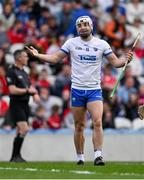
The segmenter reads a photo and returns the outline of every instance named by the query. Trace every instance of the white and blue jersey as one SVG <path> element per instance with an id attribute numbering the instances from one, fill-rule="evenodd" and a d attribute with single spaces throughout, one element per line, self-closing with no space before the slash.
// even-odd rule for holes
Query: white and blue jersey
<path id="1" fill-rule="evenodd" d="M 101 69 L 103 58 L 103 56 L 106 56 L 113 52 L 112 51 L 109 45 L 106 41 L 98 39 L 99 38 L 94 37 L 89 41 L 84 41 L 79 37 L 75 37 L 77 38 L 72 38 L 66 41 L 62 47 L 61 46 L 61 50 L 68 54 L 70 54 L 71 59 L 72 71 L 72 88 L 89 90 L 94 89 L 100 89 L 101 77 Z"/>
<path id="2" fill-rule="evenodd" d="M 72 87 L 73 89 L 82 90 L 97 90 L 101 89 L 101 68 L 103 60 L 104 55 L 105 57 L 112 53 L 112 49 L 106 41 L 99 39 L 93 36 L 93 38 L 89 41 L 84 41 L 79 37 L 72 38 L 66 41 L 62 47 L 61 46 L 61 50 L 67 54 L 69 54 L 71 59 L 72 73 Z"/>

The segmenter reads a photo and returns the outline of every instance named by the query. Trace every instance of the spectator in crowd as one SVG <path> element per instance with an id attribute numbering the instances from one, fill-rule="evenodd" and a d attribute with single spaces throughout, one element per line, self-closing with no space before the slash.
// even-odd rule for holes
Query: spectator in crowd
<path id="1" fill-rule="evenodd" d="M 104 30 L 104 32 L 109 43 L 111 43 L 112 46 L 117 49 L 119 48 L 123 48 L 124 46 L 125 39 L 127 35 L 127 33 L 125 25 L 126 21 L 126 17 L 124 15 L 120 15 L 118 16 L 114 16 L 114 18 L 110 21 L 106 23 Z"/>
<path id="2" fill-rule="evenodd" d="M 112 99 L 111 98 L 108 102 L 107 100 L 105 101 L 109 103 L 109 106 L 111 107 L 112 115 L 113 113 L 113 118 L 117 117 L 121 117 L 125 116 L 124 105 L 121 103 L 120 98 L 116 95 L 118 94 L 115 94 Z"/>
<path id="3" fill-rule="evenodd" d="M 40 16 L 38 21 L 38 25 L 39 27 L 43 24 L 47 24 L 48 22 L 48 20 L 51 14 L 50 13 L 48 8 L 46 7 L 42 7 L 40 12 Z"/>
<path id="4" fill-rule="evenodd" d="M 129 98 L 131 93 L 136 93 L 137 91 L 137 90 L 134 86 L 134 78 L 133 77 L 130 77 L 126 78 L 124 85 L 119 88 L 118 91 L 118 95 L 120 99 L 121 103 L 126 104 L 129 102 Z"/>
<path id="5" fill-rule="evenodd" d="M 68 2 L 64 2 L 63 4 L 63 8 L 59 15 L 59 20 L 58 18 L 59 26 L 59 35 L 64 35 L 67 30 L 69 27 L 71 22 L 72 16 L 72 3 Z"/>
<path id="6" fill-rule="evenodd" d="M 6 31 L 11 27 L 12 27 L 15 21 L 15 15 L 13 11 L 13 8 L 11 3 L 5 3 L 3 8 L 3 12 L 4 13 L 0 14 L 0 19 L 3 23 L 4 30 L 6 30 Z"/>
<path id="7" fill-rule="evenodd" d="M 0 84 L 0 119 L 5 117 L 6 114 L 8 110 L 9 106 L 8 102 L 3 98 L 3 91 L 1 83 Z"/>
<path id="8" fill-rule="evenodd" d="M 53 37 L 58 38 L 58 32 L 59 34 L 58 29 L 58 24 L 57 24 L 55 16 L 50 16 L 48 21 L 49 27 L 49 34 Z"/>
<path id="9" fill-rule="evenodd" d="M 116 82 L 116 78 L 112 73 L 112 66 L 109 64 L 105 65 L 105 66 L 103 70 L 102 81 L 103 95 L 104 99 L 108 99 L 107 100 L 109 99 L 109 95 L 112 90 L 113 89 Z"/>
<path id="10" fill-rule="evenodd" d="M 8 95 L 9 93 L 8 88 L 5 77 L 6 73 L 5 69 L 1 64 L 0 67 L 0 79 L 1 93 L 3 95 Z"/>
<path id="11" fill-rule="evenodd" d="M 126 24 L 126 28 L 129 33 L 129 35 L 127 39 L 126 40 L 126 45 L 129 46 L 133 43 L 136 38 L 139 32 L 143 37 L 144 33 L 144 25 L 141 20 L 141 19 L 137 17 L 136 19 L 135 17 L 133 24 Z M 141 42 L 144 40 L 140 39 L 139 42 Z"/>
<path id="12" fill-rule="evenodd" d="M 39 29 L 39 33 L 38 34 L 36 43 L 38 47 L 43 51 L 41 52 L 46 52 L 47 48 L 48 50 L 49 44 L 49 36 L 50 36 L 49 32 L 50 32 L 49 26 L 46 22 L 45 24 L 42 24 Z"/>
<path id="13" fill-rule="evenodd" d="M 31 61 L 29 65 L 30 66 L 30 70 L 29 75 L 32 86 L 33 84 L 35 87 L 38 79 L 38 74 L 37 67 L 38 63 L 35 61 Z"/>
<path id="14" fill-rule="evenodd" d="M 111 109 L 109 104 L 107 104 L 109 103 L 105 101 L 104 103 L 103 118 L 103 126 L 104 130 L 106 128 L 114 128 L 115 127 L 114 124 L 114 119 L 113 115 L 114 115 Z"/>
<path id="15" fill-rule="evenodd" d="M 48 73 L 47 69 L 42 69 L 40 73 L 39 74 L 38 79 L 36 83 L 36 87 L 39 89 L 42 87 L 50 89 L 51 85 L 50 81 L 48 79 Z"/>
<path id="16" fill-rule="evenodd" d="M 125 71 L 124 75 L 121 80 L 120 83 L 122 87 L 125 83 L 126 79 L 131 78 L 134 80 L 134 86 L 137 90 L 138 89 L 140 84 L 136 76 L 133 76 L 132 69 L 130 65 L 128 65 Z"/>
<path id="17" fill-rule="evenodd" d="M 117 18 L 120 14 L 121 15 L 125 16 L 126 14 L 126 8 L 121 4 L 120 0 L 113 0 L 113 4 L 111 5 L 106 8 L 106 12 L 111 14 L 112 16 L 112 18 L 116 16 Z"/>
<path id="18" fill-rule="evenodd" d="M 47 7 L 52 15 L 56 17 L 57 18 L 59 14 L 62 10 L 62 6 L 63 2 L 56 0 L 44 0 L 40 2 L 41 6 L 43 7 Z"/>
<path id="19" fill-rule="evenodd" d="M 30 44 L 35 44 L 36 40 L 36 36 L 37 37 L 39 32 L 37 28 L 37 23 L 35 18 L 31 17 L 27 22 L 25 26 L 26 32 L 26 40 L 27 44 L 32 43 Z"/>
<path id="20" fill-rule="evenodd" d="M 55 96 L 52 96 L 50 93 L 49 89 L 45 87 L 41 87 L 40 90 L 39 95 L 40 93 L 40 103 L 38 103 L 46 109 L 45 116 L 45 118 L 48 118 L 51 114 L 52 106 L 56 105 L 61 106 L 62 106 L 61 101 L 61 99 Z"/>
<path id="21" fill-rule="evenodd" d="M 26 24 L 30 17 L 30 15 L 28 11 L 28 4 L 27 0 L 25 0 L 21 1 L 21 2 L 17 12 L 16 13 L 16 18 L 20 21 L 22 21 L 20 22 L 24 25 L 22 26 L 26 25 Z"/>
<path id="22" fill-rule="evenodd" d="M 30 9 L 30 17 L 34 17 L 37 23 L 37 27 L 38 25 L 39 19 L 41 16 L 41 8 L 42 8 L 39 3 L 40 3 L 40 2 L 36 0 L 36 1 L 31 0 L 33 1 L 32 2 Z"/>
<path id="23" fill-rule="evenodd" d="M 7 50 L 9 48 L 10 44 L 9 37 L 8 38 L 7 33 L 4 28 L 3 22 L 4 21 L 0 20 L 0 38 L 1 36 L 0 41 L 0 48 L 4 48 L 2 49 Z"/>
<path id="24" fill-rule="evenodd" d="M 50 54 L 56 52 L 59 48 L 58 42 L 56 37 L 52 35 L 53 36 L 49 37 L 49 46 L 47 50 L 46 49 L 46 54 Z"/>
<path id="25" fill-rule="evenodd" d="M 14 24 L 13 25 L 8 31 L 8 37 L 10 41 L 10 43 L 14 44 L 17 43 L 24 43 L 25 41 L 26 35 L 26 31 L 21 21 L 17 19 L 16 19 Z"/>
<path id="26" fill-rule="evenodd" d="M 49 129 L 53 130 L 57 130 L 61 128 L 61 120 L 59 112 L 59 106 L 57 105 L 53 105 L 51 108 L 51 114 L 48 118 L 47 121 L 47 125 Z"/>
<path id="27" fill-rule="evenodd" d="M 63 65 L 62 70 L 58 75 L 57 75 L 55 83 L 54 92 L 55 95 L 61 97 L 62 95 L 62 91 L 66 88 L 70 88 L 71 80 L 71 69 L 70 65 L 66 64 L 67 65 Z"/>
<path id="28" fill-rule="evenodd" d="M 126 5 L 126 7 L 127 15 L 126 13 L 127 17 L 127 21 L 129 24 L 133 24 L 135 20 L 136 19 L 140 19 L 141 22 L 144 23 L 144 13 L 143 8 L 144 10 L 144 4 L 143 0 L 133 0 L 129 1 Z"/>
<path id="29" fill-rule="evenodd" d="M 47 128 L 46 127 L 46 119 L 44 115 L 46 111 L 46 109 L 42 106 L 38 106 L 36 110 L 35 115 L 32 121 L 32 124 L 31 125 L 33 129 Z"/>
<path id="30" fill-rule="evenodd" d="M 124 116 L 130 120 L 130 121 L 134 121 L 133 120 L 138 118 L 139 117 L 138 114 L 138 96 L 137 92 L 135 93 L 130 93 L 129 95 L 129 99 L 127 104 L 125 104 L 125 108 L 126 116 Z"/>

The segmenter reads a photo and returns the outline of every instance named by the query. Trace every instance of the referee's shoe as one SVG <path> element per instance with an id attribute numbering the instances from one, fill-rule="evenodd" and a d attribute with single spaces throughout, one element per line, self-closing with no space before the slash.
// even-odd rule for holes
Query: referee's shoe
<path id="1" fill-rule="evenodd" d="M 22 155 L 19 155 L 10 159 L 10 162 L 21 163 L 23 163 L 27 161 L 25 160 L 20 156 Z"/>

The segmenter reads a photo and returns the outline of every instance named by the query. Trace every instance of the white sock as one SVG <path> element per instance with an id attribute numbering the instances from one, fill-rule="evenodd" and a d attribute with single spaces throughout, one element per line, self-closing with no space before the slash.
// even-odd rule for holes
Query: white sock
<path id="1" fill-rule="evenodd" d="M 77 161 L 81 161 L 79 160 L 85 161 L 84 158 L 84 154 L 77 154 Z"/>
<path id="2" fill-rule="evenodd" d="M 102 150 L 100 149 L 98 149 L 94 151 L 94 159 L 96 159 L 98 157 L 102 156 Z"/>

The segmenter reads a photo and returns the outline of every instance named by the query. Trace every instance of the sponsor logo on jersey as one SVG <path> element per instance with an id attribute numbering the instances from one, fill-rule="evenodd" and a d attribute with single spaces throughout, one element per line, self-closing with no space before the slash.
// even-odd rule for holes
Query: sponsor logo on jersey
<path id="1" fill-rule="evenodd" d="M 19 75 L 18 77 L 19 79 L 23 79 L 23 76 Z"/>
<path id="2" fill-rule="evenodd" d="M 95 62 L 96 60 L 96 56 L 94 55 L 79 55 L 81 61 L 86 61 Z"/>
<path id="3" fill-rule="evenodd" d="M 77 50 L 82 50 L 82 48 L 77 46 L 74 48 Z"/>

